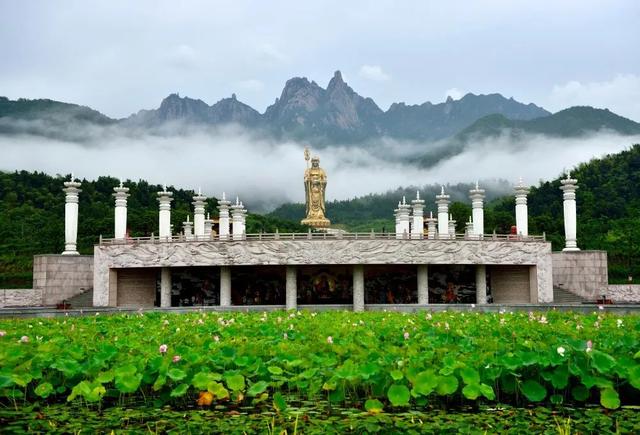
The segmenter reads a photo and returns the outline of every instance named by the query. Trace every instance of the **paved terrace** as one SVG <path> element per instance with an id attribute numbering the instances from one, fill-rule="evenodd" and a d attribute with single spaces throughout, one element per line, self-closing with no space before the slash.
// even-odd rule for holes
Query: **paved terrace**
<path id="1" fill-rule="evenodd" d="M 120 306 L 124 294 L 143 291 L 149 296 L 151 282 L 138 283 L 125 289 L 117 275 L 125 270 L 156 268 L 161 274 L 161 306 L 170 307 L 171 279 L 170 267 L 220 266 L 220 299 L 222 307 L 230 305 L 232 266 L 286 266 L 286 308 L 296 308 L 297 291 L 296 266 L 311 265 L 351 265 L 353 272 L 353 310 L 364 311 L 364 268 L 368 265 L 417 265 L 418 304 L 428 304 L 428 265 L 475 265 L 478 304 L 486 302 L 486 266 L 492 267 L 492 290 L 507 293 L 518 286 L 522 300 L 504 299 L 513 302 L 547 303 L 553 301 L 551 246 L 542 235 L 523 237 L 512 235 L 457 236 L 453 239 L 410 238 L 408 234 L 380 233 L 309 233 L 298 234 L 284 233 L 262 234 L 234 234 L 223 240 L 217 237 L 200 238 L 177 236 L 160 239 L 156 237 L 117 239 L 101 239 L 94 249 L 94 307 Z M 155 277 L 152 289 L 155 295 Z"/>

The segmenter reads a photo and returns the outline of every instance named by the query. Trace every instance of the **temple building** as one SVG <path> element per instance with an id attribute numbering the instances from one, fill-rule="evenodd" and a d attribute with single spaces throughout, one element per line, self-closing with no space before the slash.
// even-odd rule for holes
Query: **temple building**
<path id="1" fill-rule="evenodd" d="M 469 192 L 472 213 L 463 234 L 458 234 L 449 209 L 450 197 L 443 186 L 436 198 L 426 198 L 417 191 L 414 199 L 400 198 L 395 211 L 395 231 L 391 233 L 351 233 L 331 230 L 325 207 L 326 173 L 320 168 L 318 157 L 310 160 L 306 150 L 307 167 L 304 177 L 307 233 L 297 234 L 274 233 L 246 234 L 246 209 L 239 197 L 232 203 L 223 192 L 216 210 L 206 210 L 206 197 L 200 190 L 193 198 L 193 220 L 187 218 L 178 234 L 170 226 L 172 193 L 165 188 L 158 193 L 158 233 L 147 237 L 130 238 L 127 232 L 127 199 L 130 190 L 122 185 L 114 187 L 115 217 L 114 237 L 98 239 L 93 256 L 78 256 L 76 244 L 81 185 L 73 179 L 65 183 L 65 251 L 60 255 L 36 256 L 34 263 L 34 284 L 43 294 L 43 304 L 57 303 L 91 286 L 94 307 L 272 306 L 290 309 L 322 305 L 362 311 L 395 305 L 425 307 L 435 304 L 544 304 L 554 302 L 554 289 L 572 292 L 586 299 L 597 299 L 607 285 L 606 252 L 580 251 L 576 244 L 576 216 L 575 193 L 578 181 L 568 176 L 562 183 L 566 246 L 565 251 L 552 253 L 551 244 L 544 235 L 531 235 L 528 231 L 527 200 L 528 188 L 521 181 L 515 188 L 515 230 L 510 234 L 488 234 L 484 226 L 484 191 L 477 183 Z M 433 201 L 438 213 L 424 216 L 427 201 Z"/>

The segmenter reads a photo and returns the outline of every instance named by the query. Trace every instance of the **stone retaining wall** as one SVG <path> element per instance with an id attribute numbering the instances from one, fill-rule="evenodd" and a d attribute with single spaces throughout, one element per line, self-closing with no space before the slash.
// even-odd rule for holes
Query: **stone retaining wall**
<path id="1" fill-rule="evenodd" d="M 0 308 L 9 307 L 23 307 L 42 306 L 42 293 L 40 290 L 30 289 L 0 289 Z"/>
<path id="2" fill-rule="evenodd" d="M 552 252 L 553 274 L 553 286 L 568 291 L 581 297 L 586 300 L 596 300 L 606 293 L 608 286 L 607 251 L 576 251 L 574 252 Z"/>
<path id="3" fill-rule="evenodd" d="M 93 256 L 89 255 L 34 255 L 33 278 L 34 289 L 40 291 L 42 295 L 42 305 L 55 305 L 87 290 L 93 288 Z"/>
<path id="4" fill-rule="evenodd" d="M 607 298 L 612 300 L 614 303 L 619 302 L 631 302 L 640 303 L 640 285 L 635 285 L 609 285 L 608 287 Z"/>

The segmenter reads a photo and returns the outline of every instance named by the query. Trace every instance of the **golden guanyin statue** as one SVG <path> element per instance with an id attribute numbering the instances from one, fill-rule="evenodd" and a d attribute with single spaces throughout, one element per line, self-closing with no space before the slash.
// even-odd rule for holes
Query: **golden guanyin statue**
<path id="1" fill-rule="evenodd" d="M 314 228 L 328 228 L 331 222 L 325 216 L 325 190 L 327 182 L 327 177 L 325 172 L 319 165 L 319 158 L 314 156 L 311 160 L 311 165 L 309 168 L 310 153 L 308 148 L 305 148 L 305 159 L 307 162 L 307 168 L 304 175 L 305 194 L 306 204 L 306 218 L 301 221 L 301 224 L 310 226 Z"/>

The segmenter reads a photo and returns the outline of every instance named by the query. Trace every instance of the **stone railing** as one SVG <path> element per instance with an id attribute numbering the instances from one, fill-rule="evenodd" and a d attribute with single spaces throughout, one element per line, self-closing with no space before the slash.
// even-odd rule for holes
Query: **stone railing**
<path id="1" fill-rule="evenodd" d="M 425 235 L 421 238 L 408 234 L 365 232 L 359 233 L 337 232 L 280 233 L 260 233 L 236 235 L 230 235 L 223 237 L 215 235 L 201 237 L 191 236 L 186 237 L 182 234 L 162 238 L 153 235 L 149 237 L 131 237 L 120 239 L 100 237 L 98 245 L 130 245 L 152 243 L 178 243 L 256 241 L 290 240 L 409 240 L 413 241 L 420 240 L 426 242 L 437 241 L 502 241 L 525 242 L 546 242 L 546 235 L 535 235 L 525 236 L 506 234 L 487 234 L 480 237 L 476 235 L 458 234 L 454 238 L 430 239 Z"/>
<path id="2" fill-rule="evenodd" d="M 628 284 L 616 285 L 608 284 L 607 298 L 612 300 L 614 303 L 619 302 L 629 302 L 640 303 L 640 285 L 635 284 Z"/>
<path id="3" fill-rule="evenodd" d="M 0 308 L 5 307 L 29 307 L 42 305 L 42 291 L 37 289 L 0 289 Z"/>

